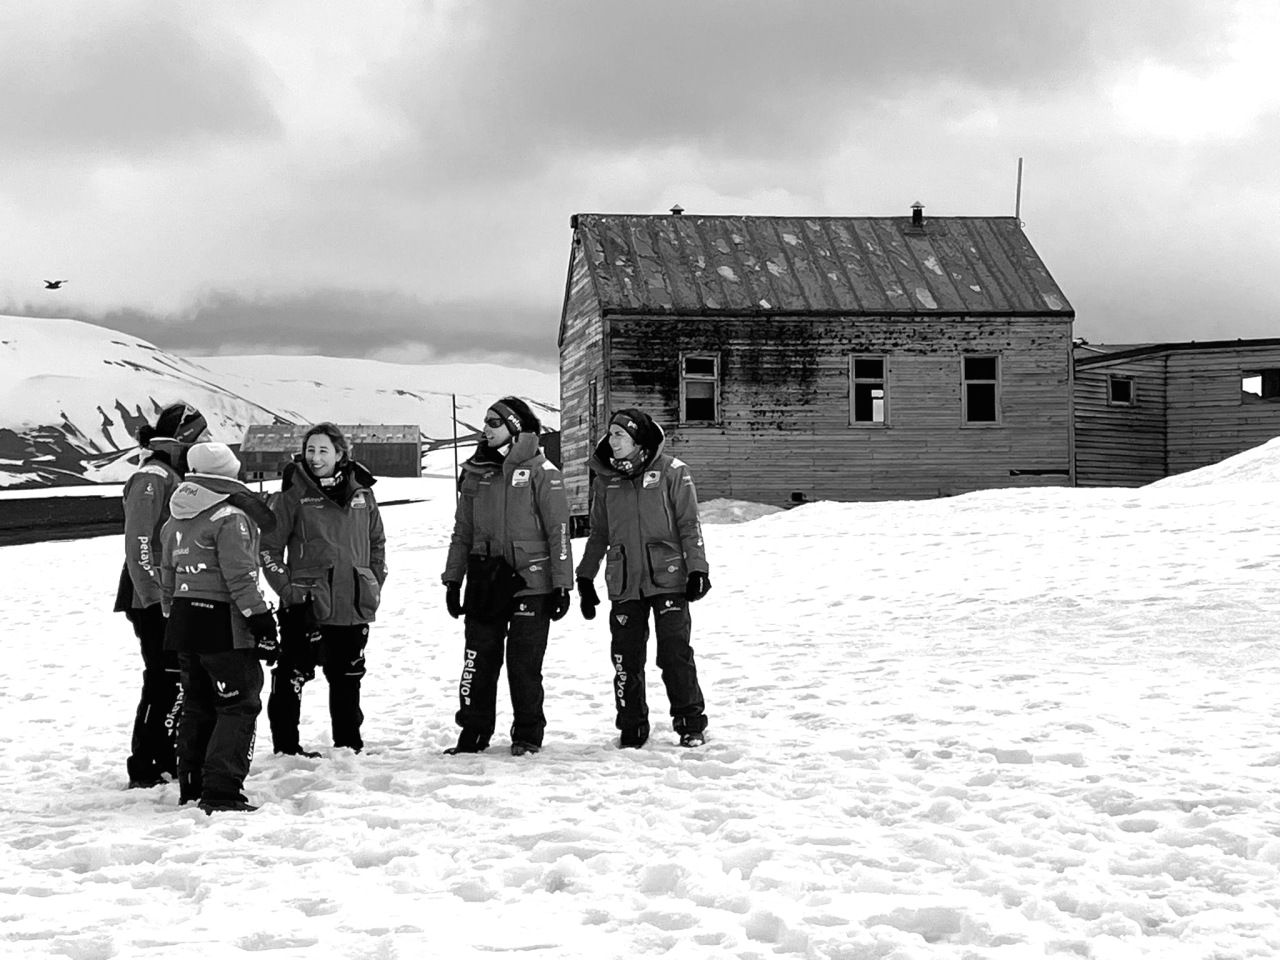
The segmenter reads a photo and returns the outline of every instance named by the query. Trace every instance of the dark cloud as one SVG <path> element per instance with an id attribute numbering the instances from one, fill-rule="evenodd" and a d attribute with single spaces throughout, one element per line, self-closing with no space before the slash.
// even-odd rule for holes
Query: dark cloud
<path id="1" fill-rule="evenodd" d="M 556 363 L 559 314 L 507 302 L 477 300 L 446 304 L 429 304 L 414 296 L 391 292 L 370 292 L 345 289 L 319 289 L 300 294 L 252 297 L 226 291 L 213 293 L 189 309 L 173 314 L 157 314 L 133 307 L 97 312 L 34 304 L 6 305 L 0 312 L 28 316 L 56 316 L 82 320 L 145 339 L 165 349 L 188 354 L 246 353 L 299 353 L 350 357 L 393 356 L 396 348 L 404 348 L 409 356 L 419 360 L 423 347 L 440 359 L 494 355 L 525 359 L 538 367 Z"/>
<path id="2" fill-rule="evenodd" d="M 271 75 L 246 46 L 207 23 L 194 23 L 177 5 L 156 0 L 127 3 L 76 5 L 52 3 L 11 7 L 0 26 L 0 122 L 7 148 L 133 154 L 207 137 L 261 137 L 277 135 L 282 127 L 266 92 Z"/>
<path id="3" fill-rule="evenodd" d="M 987 92 L 1036 96 L 1057 89 L 1086 86 L 1121 59 L 1147 55 L 1197 62 L 1218 46 L 1227 14 L 1206 14 L 1188 0 L 1140 0 L 1121 6 L 1106 0 L 990 0 L 965 4 L 910 0 L 832 0 L 800 4 L 745 0 L 732 3 L 665 0 L 604 6 L 582 0 L 544 0 L 536 4 L 460 5 L 450 26 L 451 42 L 434 57 L 400 61 L 373 83 L 377 96 L 397 105 L 420 133 L 419 151 L 400 158 L 403 174 L 416 166 L 424 177 L 447 173 L 474 179 L 538 168 L 570 150 L 612 152 L 679 146 L 740 157 L 800 156 L 845 138 L 874 108 L 912 94 L 957 85 Z"/>

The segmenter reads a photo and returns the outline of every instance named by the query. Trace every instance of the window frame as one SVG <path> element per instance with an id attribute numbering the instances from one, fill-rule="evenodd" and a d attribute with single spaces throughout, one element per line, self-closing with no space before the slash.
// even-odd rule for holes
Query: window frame
<path id="1" fill-rule="evenodd" d="M 961 353 L 959 367 L 961 398 L 961 427 L 965 429 L 981 429 L 998 428 L 1003 426 L 1002 396 L 1002 381 L 1003 367 L 1001 354 L 994 352 Z M 969 416 L 969 385 L 994 385 L 994 412 L 995 416 L 993 420 L 971 420 Z M 989 359 L 995 361 L 995 379 L 975 378 L 971 379 L 966 377 L 965 366 L 967 360 Z"/>
<path id="2" fill-rule="evenodd" d="M 1280 367 L 1272 366 L 1264 366 L 1262 367 L 1241 367 L 1240 374 L 1241 389 L 1240 404 L 1246 403 L 1245 396 L 1250 395 L 1256 398 L 1256 402 L 1275 403 L 1280 403 L 1280 391 L 1268 396 L 1266 392 L 1269 378 L 1273 388 L 1280 386 Z M 1257 377 L 1259 381 L 1259 394 L 1254 394 L 1243 389 L 1243 381 Z M 1272 377 L 1268 378 L 1269 373 Z"/>
<path id="3" fill-rule="evenodd" d="M 688 426 L 709 425 L 719 425 L 722 421 L 721 392 L 720 376 L 721 370 L 720 355 L 719 351 L 706 351 L 693 350 L 679 352 L 679 424 Z M 686 387 L 689 382 L 708 383 L 713 384 L 713 395 L 714 415 L 711 419 L 703 418 L 691 419 L 687 417 L 687 396 Z M 713 364 L 713 374 L 688 373 L 686 362 L 690 359 L 712 360 Z"/>
<path id="4" fill-rule="evenodd" d="M 1106 388 L 1108 406 L 1118 406 L 1131 407 L 1137 405 L 1136 377 L 1129 375 L 1108 373 Z M 1113 384 L 1118 381 L 1123 381 L 1129 383 L 1129 400 L 1117 400 L 1114 395 Z"/>
<path id="5" fill-rule="evenodd" d="M 864 429 L 886 429 L 890 427 L 891 410 L 890 395 L 890 358 L 888 354 L 853 353 L 848 356 L 848 380 L 849 388 L 848 411 L 848 424 L 851 428 Z M 856 386 L 860 383 L 879 383 L 883 392 L 883 419 L 879 421 L 866 421 L 856 420 Z M 856 377 L 856 360 L 879 360 L 882 364 L 880 378 Z"/>

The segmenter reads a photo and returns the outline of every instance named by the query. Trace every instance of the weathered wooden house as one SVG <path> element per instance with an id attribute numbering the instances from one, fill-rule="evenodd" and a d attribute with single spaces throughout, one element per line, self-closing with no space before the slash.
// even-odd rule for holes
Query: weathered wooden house
<path id="1" fill-rule="evenodd" d="M 906 217 L 804 218 L 682 215 L 576 215 L 559 338 L 564 469 L 573 515 L 587 513 L 589 455 L 607 427 L 609 411 L 638 405 L 665 426 L 669 450 L 691 465 L 701 498 L 730 497 L 783 505 L 817 499 L 862 500 L 929 497 L 995 487 L 1072 483 L 1071 349 L 1074 311 L 1013 217 L 925 217 L 919 204 Z"/>
<path id="2" fill-rule="evenodd" d="M 1147 344 L 1135 346 L 1078 345 L 1075 352 L 1076 482 L 1082 486 L 1137 486 L 1214 463 L 1280 435 L 1280 339 L 1241 340 Z"/>
<path id="3" fill-rule="evenodd" d="M 375 476 L 421 477 L 422 447 L 421 430 L 418 425 L 361 425 L 338 425 L 351 443 L 351 456 L 367 465 Z M 285 466 L 301 449 L 302 439 L 310 425 L 280 424 L 260 424 L 248 426 L 239 454 L 247 480 L 270 479 L 280 477 Z"/>

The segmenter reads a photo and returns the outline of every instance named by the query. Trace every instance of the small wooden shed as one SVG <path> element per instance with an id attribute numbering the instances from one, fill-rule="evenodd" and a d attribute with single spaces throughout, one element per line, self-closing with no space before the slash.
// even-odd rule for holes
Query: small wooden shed
<path id="1" fill-rule="evenodd" d="M 559 337 L 564 470 L 573 515 L 587 513 L 589 454 L 605 432 L 609 411 L 633 405 L 650 413 L 667 431 L 669 450 L 690 464 L 701 498 L 728 497 L 785 505 L 817 499 L 864 500 L 929 497 L 995 487 L 1072 483 L 1071 347 L 1074 310 L 1013 217 L 925 217 L 918 203 L 903 217 L 770 217 L 669 215 L 577 214 L 571 219 L 572 241 Z"/>
<path id="2" fill-rule="evenodd" d="M 1280 435 L 1280 339 L 1235 340 L 1127 345 L 1077 344 L 1075 355 L 1076 469 L 1079 486 L 1138 486 L 1214 463 Z"/>
<path id="3" fill-rule="evenodd" d="M 368 466 L 375 476 L 402 477 L 422 476 L 422 447 L 421 430 L 418 425 L 340 425 L 351 446 L 351 456 Z M 248 426 L 241 446 L 240 457 L 246 478 L 250 480 L 269 479 L 281 476 L 285 466 L 301 449 L 302 440 L 310 425 L 304 424 L 258 424 Z"/>

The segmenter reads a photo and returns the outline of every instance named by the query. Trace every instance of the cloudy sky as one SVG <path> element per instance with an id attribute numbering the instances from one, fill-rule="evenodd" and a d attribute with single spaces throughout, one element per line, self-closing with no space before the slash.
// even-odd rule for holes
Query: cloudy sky
<path id="1" fill-rule="evenodd" d="M 551 368 L 574 212 L 662 212 L 678 202 L 691 214 L 902 215 L 918 199 L 930 215 L 1012 215 L 1018 157 L 1025 157 L 1022 215 L 1026 231 L 1077 310 L 1077 334 L 1101 342 L 1278 336 L 1280 249 L 1280 12 L 1273 0 L 812 0 L 472 0 L 217 0 L 4 0 L 0 19 L 0 311 L 92 319 L 183 352 L 310 352 L 389 359 L 518 355 Z M 44 278 L 68 278 L 62 291 L 43 291 Z"/>

